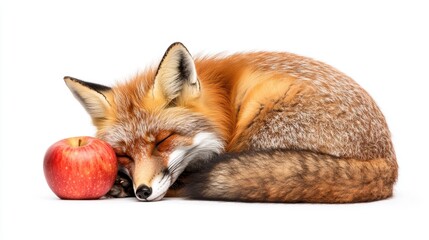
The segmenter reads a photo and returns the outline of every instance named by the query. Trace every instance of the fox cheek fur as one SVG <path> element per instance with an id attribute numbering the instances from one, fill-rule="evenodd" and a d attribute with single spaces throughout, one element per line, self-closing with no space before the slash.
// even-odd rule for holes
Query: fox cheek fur
<path id="1" fill-rule="evenodd" d="M 120 166 L 132 179 L 134 193 L 139 200 L 152 201 L 162 199 L 168 190 L 168 196 L 235 201 L 268 202 L 308 202 L 341 203 L 381 200 L 392 196 L 398 172 L 398 167 L 389 129 L 382 113 L 368 93 L 349 77 L 330 66 L 319 61 L 289 53 L 273 52 L 240 53 L 228 56 L 204 57 L 193 59 L 182 43 L 174 43 L 167 50 L 157 68 L 151 68 L 127 82 L 110 87 L 65 77 L 65 83 L 90 115 L 97 130 L 97 136 L 111 144 L 117 153 Z M 117 191 L 116 196 L 126 196 L 128 191 Z"/>

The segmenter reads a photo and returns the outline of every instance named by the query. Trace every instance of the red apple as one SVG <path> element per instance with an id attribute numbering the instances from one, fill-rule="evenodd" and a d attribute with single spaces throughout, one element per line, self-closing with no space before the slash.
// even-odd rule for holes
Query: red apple
<path id="1" fill-rule="evenodd" d="M 53 144 L 47 151 L 44 158 L 44 171 L 47 182 L 52 191 L 61 199 L 97 199 L 103 196 L 110 190 L 114 183 L 117 173 L 117 161 L 115 153 L 109 144 L 97 138 L 83 136 L 64 139 Z"/>

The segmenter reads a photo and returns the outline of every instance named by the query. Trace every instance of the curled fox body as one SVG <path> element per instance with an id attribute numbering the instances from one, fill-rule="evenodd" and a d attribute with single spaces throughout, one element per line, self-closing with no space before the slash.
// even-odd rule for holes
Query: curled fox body
<path id="1" fill-rule="evenodd" d="M 260 202 L 305 202 L 338 203 L 372 201 L 391 197 L 397 176 L 397 163 L 388 128 L 384 116 L 370 96 L 353 80 L 327 64 L 290 53 L 272 52 L 254 52 L 223 56 L 192 58 L 187 49 L 180 43 L 174 43 L 167 50 L 158 66 L 147 70 L 128 81 L 109 87 L 83 81 L 70 77 L 65 77 L 66 84 L 90 115 L 97 130 L 97 137 L 107 141 L 115 150 L 120 168 L 119 179 L 109 195 L 118 196 L 135 196 L 140 200 L 148 201 L 161 200 L 165 195 L 199 199 Z M 122 179 L 125 174 L 130 179 L 129 189 Z"/>

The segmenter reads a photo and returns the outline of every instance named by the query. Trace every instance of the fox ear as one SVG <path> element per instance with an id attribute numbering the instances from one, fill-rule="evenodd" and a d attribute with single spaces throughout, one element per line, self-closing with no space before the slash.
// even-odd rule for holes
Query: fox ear
<path id="1" fill-rule="evenodd" d="M 99 122 L 107 118 L 107 114 L 111 107 L 111 88 L 109 87 L 93 83 L 87 82 L 74 78 L 66 76 L 64 80 L 66 84 L 73 94 L 91 116 L 95 125 L 98 125 Z"/>
<path id="2" fill-rule="evenodd" d="M 168 103 L 180 97 L 186 98 L 199 96 L 200 92 L 200 83 L 197 76 L 194 60 L 186 48 L 182 43 L 177 42 L 170 45 L 163 57 L 159 66 L 155 78 L 154 87 L 155 95 L 161 95 Z"/>

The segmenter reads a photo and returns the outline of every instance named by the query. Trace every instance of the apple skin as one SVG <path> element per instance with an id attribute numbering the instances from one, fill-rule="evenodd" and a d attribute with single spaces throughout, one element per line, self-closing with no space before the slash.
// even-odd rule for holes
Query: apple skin
<path id="1" fill-rule="evenodd" d="M 103 196 L 110 190 L 114 183 L 116 178 L 118 168 L 116 154 L 109 144 L 97 138 L 85 136 L 64 139 L 57 142 L 50 146 L 45 155 L 44 160 L 44 172 L 47 183 L 53 192 L 61 199 L 98 199 Z"/>

